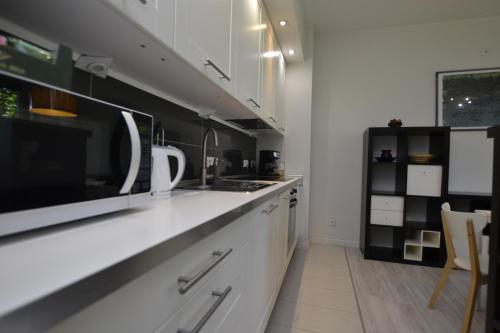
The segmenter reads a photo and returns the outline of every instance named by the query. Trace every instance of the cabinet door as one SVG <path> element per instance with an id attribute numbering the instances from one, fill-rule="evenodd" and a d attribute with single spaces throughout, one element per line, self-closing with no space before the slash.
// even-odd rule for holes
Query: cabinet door
<path id="1" fill-rule="evenodd" d="M 115 9 L 129 18 L 140 27 L 158 38 L 165 43 L 168 47 L 173 47 L 173 40 L 175 9 L 175 0 L 102 0 L 111 4 Z"/>
<path id="2" fill-rule="evenodd" d="M 285 131 L 286 115 L 286 66 L 285 59 L 281 51 L 278 51 L 279 54 L 277 64 L 277 79 L 276 110 L 276 116 L 277 126 L 280 131 Z"/>
<path id="3" fill-rule="evenodd" d="M 158 4 L 158 21 L 156 34 L 159 39 L 165 43 L 168 47 L 173 47 L 174 41 L 175 12 L 175 4 L 176 0 L 161 0 Z"/>
<path id="4" fill-rule="evenodd" d="M 262 36 L 261 61 L 262 81 L 261 88 L 263 115 L 275 125 L 276 123 L 276 91 L 277 73 L 276 69 L 277 57 L 277 45 L 270 22 L 265 13 L 263 13 Z"/>
<path id="5" fill-rule="evenodd" d="M 277 262 L 276 267 L 278 268 L 277 283 L 281 283 L 281 280 L 284 275 L 286 267 L 287 260 L 288 238 L 288 227 L 290 199 L 289 198 L 289 191 L 285 191 L 284 193 L 280 194 L 279 199 L 278 224 L 277 222 L 277 238 L 278 240 L 276 244 L 277 248 L 276 250 Z"/>
<path id="6" fill-rule="evenodd" d="M 252 110 L 259 113 L 262 107 L 260 97 L 260 46 L 261 32 L 264 25 L 261 24 L 261 7 L 258 0 L 239 0 L 237 7 L 237 31 L 238 35 L 237 42 L 237 96 L 241 102 L 248 106 Z"/>
<path id="7" fill-rule="evenodd" d="M 226 90 L 230 90 L 232 86 L 231 59 L 232 50 L 231 46 L 233 7 L 233 0 L 181 0 L 176 2 L 176 23 L 174 47 L 176 51 L 202 72 Z"/>
<path id="8" fill-rule="evenodd" d="M 252 333 L 265 326 L 264 320 L 267 312 L 270 311 L 270 305 L 274 289 L 273 250 L 273 242 L 274 238 L 272 212 L 270 212 L 277 204 L 276 197 L 255 209 L 252 213 L 252 226 L 253 230 L 250 242 L 252 249 L 249 265 L 251 269 L 249 276 L 248 288 L 249 292 L 248 297 L 249 301 L 248 306 L 249 311 L 248 316 L 248 321 L 252 326 L 250 330 Z"/>

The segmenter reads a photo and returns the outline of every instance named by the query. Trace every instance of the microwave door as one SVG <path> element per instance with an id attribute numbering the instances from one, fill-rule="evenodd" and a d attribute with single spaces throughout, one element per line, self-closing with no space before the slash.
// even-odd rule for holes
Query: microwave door
<path id="1" fill-rule="evenodd" d="M 96 101 L 80 97 L 76 98 L 76 111 L 78 115 L 73 118 L 60 118 L 43 116 L 28 112 L 30 107 L 22 102 L 28 99 L 21 95 L 24 91 L 30 91 L 28 87 L 18 91 L 21 96 L 18 99 L 18 111 L 15 118 L 0 117 L 0 138 L 2 142 L 0 169 L 0 213 L 5 213 L 121 196 L 129 193 L 137 176 L 141 155 L 140 140 L 137 127 L 131 113 L 122 111 L 115 107 Z"/>

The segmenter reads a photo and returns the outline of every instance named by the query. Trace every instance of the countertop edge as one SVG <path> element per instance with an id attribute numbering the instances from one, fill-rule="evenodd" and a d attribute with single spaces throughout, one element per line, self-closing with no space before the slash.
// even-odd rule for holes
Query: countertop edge
<path id="1" fill-rule="evenodd" d="M 296 185 L 303 178 L 294 175 L 294 179 L 281 183 L 272 191 L 267 192 L 249 202 L 230 210 L 191 229 L 177 235 L 123 260 L 108 267 L 96 273 L 92 273 L 78 281 L 54 291 L 48 295 L 12 309 L 0 317 L 0 331 L 7 330 L 19 332 L 37 332 L 46 330 L 59 322 L 123 286 L 163 262 L 171 258 L 204 238 L 226 226 L 238 218 L 280 193 Z"/>

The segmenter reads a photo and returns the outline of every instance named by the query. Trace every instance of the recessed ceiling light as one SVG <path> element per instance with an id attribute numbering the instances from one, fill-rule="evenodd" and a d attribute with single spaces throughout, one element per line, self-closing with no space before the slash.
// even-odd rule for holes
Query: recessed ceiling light
<path id="1" fill-rule="evenodd" d="M 293 49 L 289 49 L 288 52 L 289 55 L 294 55 L 295 54 L 295 50 Z"/>
<path id="2" fill-rule="evenodd" d="M 282 19 L 279 23 L 281 27 L 282 26 L 283 27 L 287 25 L 287 21 L 283 20 Z"/>

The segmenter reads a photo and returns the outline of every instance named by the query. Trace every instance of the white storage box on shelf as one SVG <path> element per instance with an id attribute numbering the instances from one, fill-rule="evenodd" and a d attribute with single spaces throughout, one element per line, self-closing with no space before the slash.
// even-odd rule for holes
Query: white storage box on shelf
<path id="1" fill-rule="evenodd" d="M 386 196 L 377 196 L 375 195 L 371 197 L 371 216 L 370 223 L 374 225 L 403 226 L 403 219 L 404 197 Z"/>
<path id="2" fill-rule="evenodd" d="M 442 185 L 442 174 L 443 170 L 442 166 L 436 165 L 408 165 L 407 182 L 407 195 L 424 196 L 440 197 L 442 193 L 441 189 Z"/>

